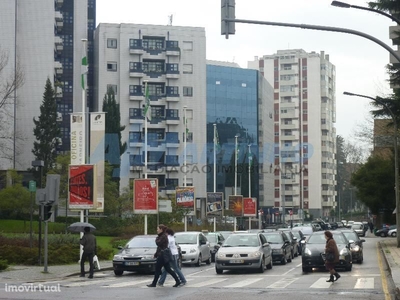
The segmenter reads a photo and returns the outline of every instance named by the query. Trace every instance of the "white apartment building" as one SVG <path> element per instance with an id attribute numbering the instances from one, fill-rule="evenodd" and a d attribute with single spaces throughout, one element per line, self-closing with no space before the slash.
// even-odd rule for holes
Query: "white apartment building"
<path id="1" fill-rule="evenodd" d="M 275 205 L 285 216 L 285 220 L 294 219 L 302 219 L 307 215 L 311 215 L 315 218 L 327 219 L 336 206 L 335 197 L 336 151 L 335 108 L 335 67 L 329 60 L 329 56 L 323 52 L 319 54 L 314 52 L 308 53 L 301 49 L 279 50 L 276 54 L 264 56 L 260 59 L 256 57 L 253 61 L 248 62 L 248 67 L 259 70 L 274 88 L 275 180 Z"/>
<path id="2" fill-rule="evenodd" d="M 101 110 L 104 97 L 108 87 L 112 87 L 116 93 L 116 99 L 120 106 L 121 118 L 121 125 L 126 126 L 122 134 L 122 142 L 127 142 L 128 148 L 121 158 L 120 181 L 120 188 L 128 187 L 131 180 L 145 177 L 158 179 L 161 196 L 165 197 L 175 193 L 175 186 L 187 186 L 195 186 L 195 197 L 206 197 L 206 191 L 206 131 L 206 40 L 204 28 L 131 24 L 98 24 L 95 36 L 95 78 L 97 109 Z M 148 85 L 151 107 L 151 121 L 147 123 L 147 169 L 144 168 L 145 140 L 145 121 L 143 114 L 145 81 Z M 186 124 L 183 122 L 186 114 Z M 185 131 L 187 131 L 185 143 Z"/>

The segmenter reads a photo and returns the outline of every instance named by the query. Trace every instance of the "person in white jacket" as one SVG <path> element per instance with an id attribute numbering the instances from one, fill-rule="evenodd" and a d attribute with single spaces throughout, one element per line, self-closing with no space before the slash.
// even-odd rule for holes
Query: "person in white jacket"
<path id="1" fill-rule="evenodd" d="M 181 282 L 181 285 L 185 285 L 187 281 L 186 280 L 181 270 L 178 265 L 179 255 L 178 249 L 175 241 L 174 232 L 172 229 L 168 228 L 166 231 L 167 235 L 168 235 L 169 247 L 172 254 L 173 259 L 170 263 L 171 266 L 178 276 Z M 167 273 L 167 272 L 164 268 L 160 278 L 158 282 L 158 286 L 163 286 L 166 279 Z"/>

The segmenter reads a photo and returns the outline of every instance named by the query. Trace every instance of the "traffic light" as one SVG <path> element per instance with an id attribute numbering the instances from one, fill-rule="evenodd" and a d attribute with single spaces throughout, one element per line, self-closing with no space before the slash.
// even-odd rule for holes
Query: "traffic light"
<path id="1" fill-rule="evenodd" d="M 223 20 L 229 19 L 234 20 L 235 18 L 235 0 L 221 0 L 221 35 L 225 35 L 226 39 L 228 39 L 230 34 L 235 34 L 235 22 L 229 21 L 225 21 Z"/>
<path id="2" fill-rule="evenodd" d="M 48 205 L 44 205 L 43 208 L 42 220 L 44 221 L 48 221 L 51 217 L 52 213 L 52 205 L 50 204 L 46 204 Z"/>
<path id="3" fill-rule="evenodd" d="M 50 174 L 46 176 L 46 202 L 51 204 L 54 205 L 58 204 L 59 197 L 60 181 L 60 175 L 56 174 Z"/>

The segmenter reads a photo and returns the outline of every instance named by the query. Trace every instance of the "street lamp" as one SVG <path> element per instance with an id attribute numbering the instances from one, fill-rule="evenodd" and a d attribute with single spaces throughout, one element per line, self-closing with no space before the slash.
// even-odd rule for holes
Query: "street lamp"
<path id="1" fill-rule="evenodd" d="M 397 18 L 393 16 L 392 15 L 376 9 L 372 9 L 372 8 L 353 5 L 339 1 L 332 1 L 331 5 L 334 6 L 344 8 L 353 8 L 370 11 L 373 12 L 383 15 L 389 18 L 400 25 L 400 19 Z"/>
<path id="2" fill-rule="evenodd" d="M 344 92 L 343 95 L 356 96 L 371 99 L 371 100 L 380 104 L 384 107 L 391 116 L 393 121 L 394 127 L 394 145 L 395 167 L 395 190 L 396 212 L 396 219 L 397 229 L 400 230 L 400 206 L 399 191 L 400 189 L 399 182 L 398 149 L 398 130 L 397 117 L 389 107 L 389 106 L 378 98 L 375 98 L 367 96 L 348 92 Z M 397 235 L 397 247 L 400 248 L 400 235 Z"/>

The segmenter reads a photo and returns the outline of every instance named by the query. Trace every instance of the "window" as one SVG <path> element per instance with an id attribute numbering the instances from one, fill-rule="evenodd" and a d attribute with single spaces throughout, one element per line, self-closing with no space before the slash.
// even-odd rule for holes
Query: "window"
<path id="1" fill-rule="evenodd" d="M 107 62 L 107 71 L 112 71 L 116 72 L 117 70 L 117 63 L 115 62 Z"/>
<path id="2" fill-rule="evenodd" d="M 117 39 L 112 38 L 108 38 L 107 41 L 107 48 L 111 48 L 116 49 L 117 47 Z"/>
<path id="3" fill-rule="evenodd" d="M 164 61 L 143 61 L 143 72 L 164 72 Z"/>
<path id="4" fill-rule="evenodd" d="M 193 51 L 193 42 L 191 41 L 183 41 L 183 50 L 188 51 Z"/>
<path id="5" fill-rule="evenodd" d="M 158 49 L 160 50 L 164 48 L 164 40 L 166 40 L 162 37 L 156 38 L 158 37 L 145 37 L 147 36 L 143 37 L 143 48 L 151 50 L 155 50 Z"/>
<path id="6" fill-rule="evenodd" d="M 107 93 L 111 88 L 113 91 L 115 96 L 116 94 L 117 96 L 117 85 L 109 84 L 107 84 Z"/>
<path id="7" fill-rule="evenodd" d="M 163 96 L 165 94 L 164 91 L 164 83 L 161 83 L 157 84 L 148 84 L 149 95 L 152 96 Z"/>
<path id="8" fill-rule="evenodd" d="M 193 72 L 193 65 L 191 64 L 183 64 L 183 74 L 192 74 Z"/>
<path id="9" fill-rule="evenodd" d="M 192 97 L 193 95 L 193 87 L 183 87 L 183 96 Z"/>

